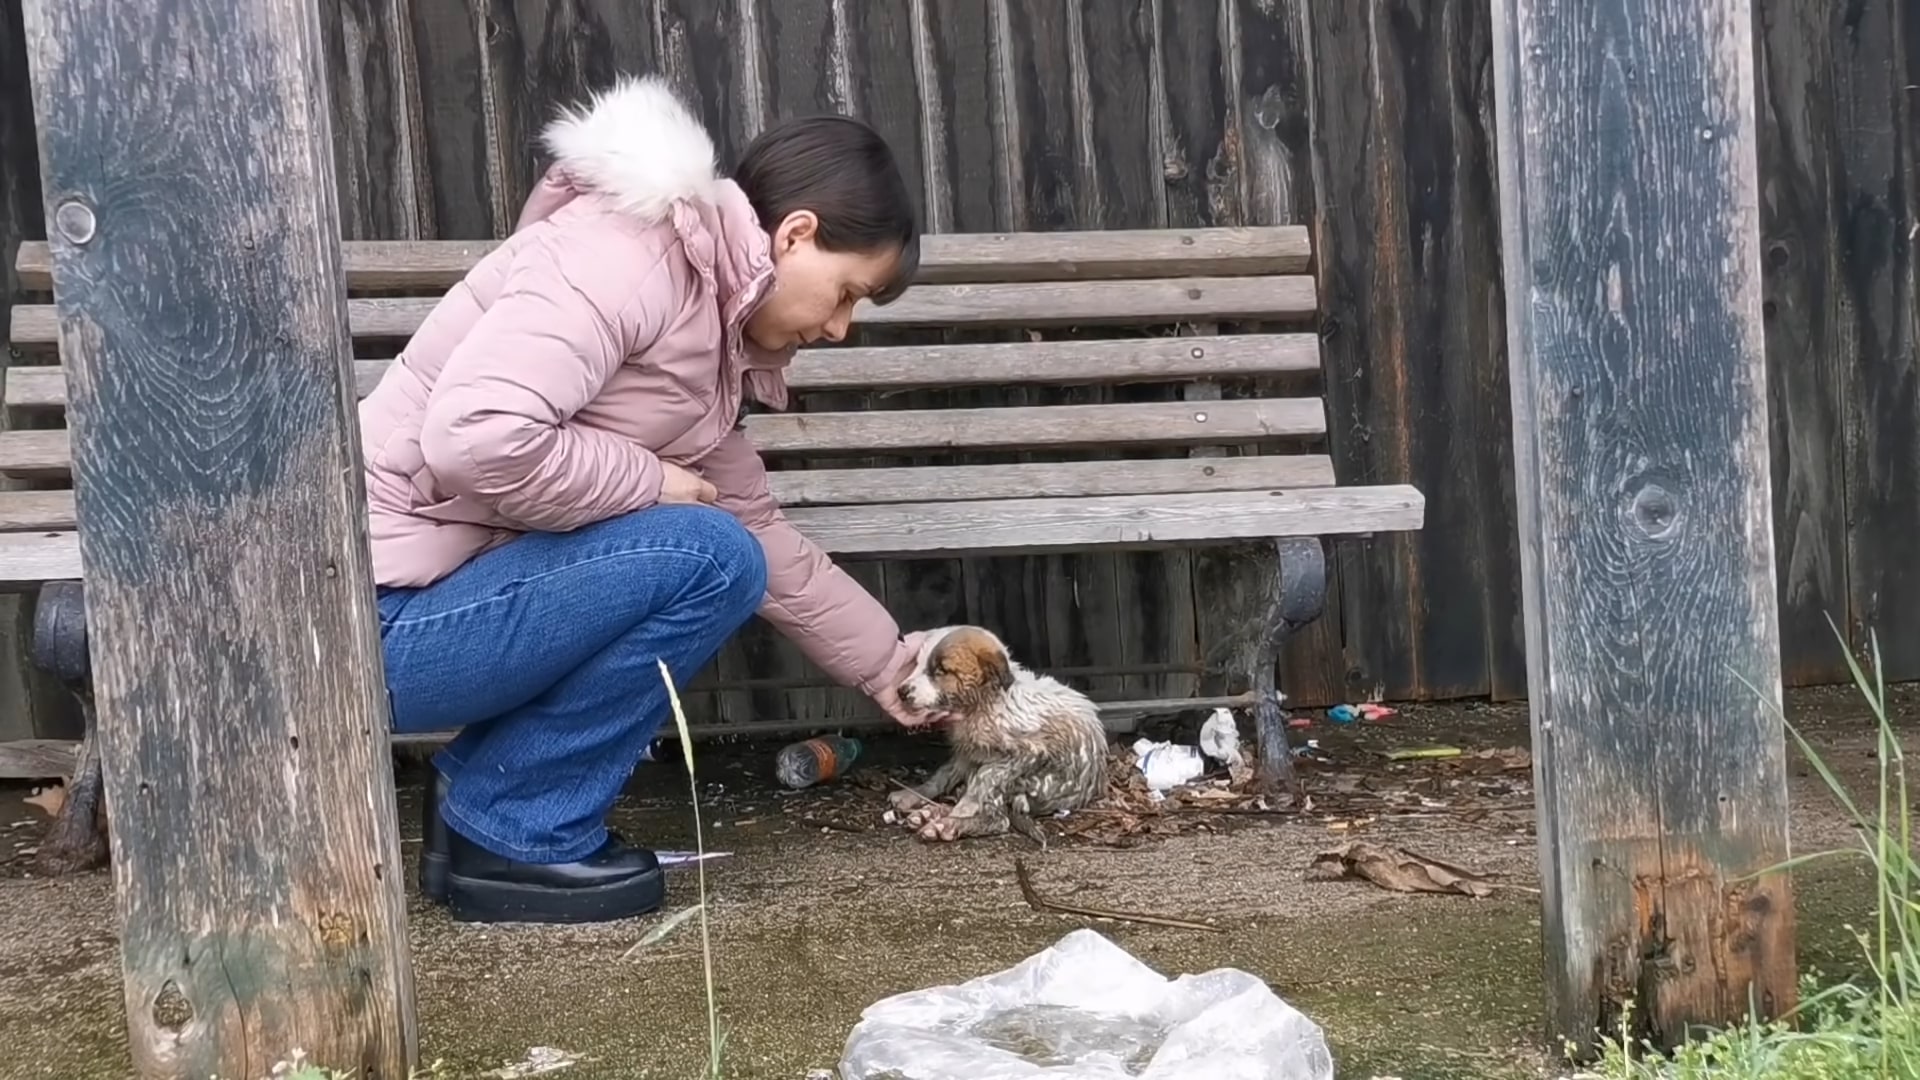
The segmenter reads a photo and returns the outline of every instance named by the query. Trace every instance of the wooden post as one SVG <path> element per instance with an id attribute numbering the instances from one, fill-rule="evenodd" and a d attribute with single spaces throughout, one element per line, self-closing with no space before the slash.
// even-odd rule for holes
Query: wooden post
<path id="1" fill-rule="evenodd" d="M 1688 1024 L 1738 1021 L 1753 1002 L 1769 1016 L 1794 1005 L 1793 910 L 1784 874 L 1747 877 L 1787 857 L 1787 803 L 1769 486 L 1768 425 L 1762 330 L 1751 9 L 1744 0 L 1496 0 L 1495 69 L 1517 483 L 1544 898 L 1543 927 L 1552 1034 L 1591 1050 L 1596 1026 L 1612 1028 L 1629 999 L 1639 1033 L 1671 1044 Z"/>
<path id="2" fill-rule="evenodd" d="M 28 33 L 62 352 L 68 373 L 79 523 L 133 1061 L 141 1077 L 256 1080 L 293 1051 L 362 1080 L 403 1080 L 418 1054 L 382 667 L 371 586 L 319 9 L 307 0 L 198 0 L 168 5 L 107 0 L 27 0 Z"/>

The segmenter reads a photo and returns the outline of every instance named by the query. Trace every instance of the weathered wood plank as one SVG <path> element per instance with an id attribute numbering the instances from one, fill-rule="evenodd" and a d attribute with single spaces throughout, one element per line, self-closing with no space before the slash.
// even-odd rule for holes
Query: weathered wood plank
<path id="1" fill-rule="evenodd" d="M 1295 276 L 1308 267 L 1310 240 L 1305 226 L 1291 225 L 1258 229 L 1126 229 L 1080 231 L 927 235 L 923 242 L 923 258 L 917 284 L 940 285 L 1040 281 L 1085 281 L 1180 277 Z M 344 244 L 350 290 L 442 290 L 460 281 L 478 260 L 499 245 L 497 241 L 402 241 L 356 240 Z M 48 289 L 48 254 L 43 241 L 23 244 L 14 262 L 26 288 Z"/>
<path id="2" fill-rule="evenodd" d="M 1761 176 L 1766 333 L 1771 393 L 1773 493 L 1783 660 L 1789 685 L 1847 680 L 1845 648 L 1833 632 L 1836 625 L 1858 642 L 1849 593 L 1848 451 L 1846 396 L 1864 359 L 1856 342 L 1873 337 L 1872 317 L 1893 302 L 1893 296 L 1860 296 L 1852 290 L 1870 275 L 1849 274 L 1848 252 L 1886 251 L 1887 236 L 1868 236 L 1866 247 L 1855 247 L 1844 234 L 1852 207 L 1875 206 L 1874 220 L 1891 209 L 1884 201 L 1896 179 L 1884 171 L 1853 184 L 1846 142 L 1871 129 L 1890 142 L 1893 96 L 1840 103 L 1838 89 L 1856 82 L 1841 70 L 1871 60 L 1883 68 L 1892 62 L 1894 44 L 1887 29 L 1861 26 L 1842 9 L 1818 0 L 1767 0 L 1757 5 Z M 1878 124 L 1852 121 L 1864 111 L 1881 113 Z M 1872 5 L 1862 16 L 1879 19 L 1887 6 Z M 1876 220 L 1868 233 L 1891 227 Z"/>
<path id="3" fill-rule="evenodd" d="M 407 1076 L 418 1056 L 380 645 L 366 545 L 339 253 L 340 223 L 318 7 L 292 0 L 173 9 L 100 0 L 32 4 L 26 14 L 64 351 L 71 374 L 81 533 L 66 535 L 66 557 L 76 575 L 84 561 L 128 1022 L 135 1071 L 149 1077 L 260 1076 L 295 1046 L 326 1067 L 385 1077 Z"/>
<path id="4" fill-rule="evenodd" d="M 658 70 L 652 33 L 653 20 L 646 4 L 632 0 L 494 0 L 487 6 L 484 67 L 494 78 L 495 93 L 490 120 L 498 135 L 496 175 L 514 215 L 549 162 L 540 136 L 562 108 L 585 104 L 619 77 Z M 348 257 L 348 286 L 357 287 L 352 249 Z M 431 283 L 443 288 L 459 278 L 462 271 L 449 280 Z M 393 283 L 371 287 L 405 289 L 410 285 Z M 405 245 L 390 245 L 387 250 L 409 251 Z"/>
<path id="5" fill-rule="evenodd" d="M 756 446 L 768 454 L 934 449 L 1023 449 L 1060 446 L 1129 445 L 1183 445 L 1310 437 L 1325 433 L 1324 409 L 1317 398 L 1236 401 L 1198 408 L 1178 402 L 919 410 L 885 412 L 754 415 L 745 420 L 746 429 Z"/>
<path id="6" fill-rule="evenodd" d="M 16 244 L 45 237 L 37 143 L 21 3 L 0 0 L 0 257 L 6 264 L 0 271 L 0 323 L 5 321 L 13 303 L 31 299 L 12 271 Z M 0 737 L 78 736 L 85 724 L 73 696 L 50 675 L 31 665 L 28 652 L 36 606 L 33 596 L 0 595 Z M 58 418 L 29 416 L 0 408 L 0 429 L 42 425 Z M 0 370 L 19 370 L 19 354 L 7 343 L 0 343 Z M 20 485 L 0 480 L 0 491 Z"/>
<path id="7" fill-rule="evenodd" d="M 42 780 L 69 779 L 73 776 L 76 759 L 77 742 L 70 740 L 48 739 L 18 739 L 0 742 L 0 780 Z"/>
<path id="8" fill-rule="evenodd" d="M 1231 378 L 1308 373 L 1319 367 L 1317 338 L 1303 334 L 1273 334 L 1210 339 L 1163 338 L 1084 341 L 999 342 L 962 345 L 930 345 L 801 349 L 787 373 L 788 386 L 798 392 L 833 390 L 884 392 L 945 387 L 1039 384 L 1173 382 L 1199 378 Z M 18 366 L 5 372 L 4 400 L 7 407 L 30 410 L 65 409 L 67 392 L 64 370 L 56 365 Z M 389 360 L 355 361 L 356 395 L 363 397 L 372 391 L 391 364 Z"/>
<path id="9" fill-rule="evenodd" d="M 1448 70 L 1458 3 L 1379 7 L 1316 6 L 1311 13 L 1313 163 L 1317 188 L 1346 195 L 1321 201 L 1317 209 L 1327 249 L 1318 265 L 1330 313 L 1326 343 L 1332 452 L 1342 474 L 1362 483 L 1409 482 L 1431 494 L 1433 514 L 1446 535 L 1389 537 L 1339 551 L 1344 631 L 1358 697 L 1424 698 L 1439 671 L 1452 673 L 1439 682 L 1461 693 L 1483 693 L 1486 679 L 1485 592 L 1475 524 L 1478 439 L 1456 436 L 1473 403 L 1461 401 L 1448 368 L 1468 361 L 1441 348 L 1456 301 L 1445 289 L 1414 290 L 1414 281 L 1450 280 L 1462 221 L 1454 215 L 1454 170 Z M 1422 408 L 1445 407 L 1452 423 L 1429 426 L 1413 422 Z M 1404 244 L 1376 245 L 1379 236 L 1406 237 Z"/>
<path id="10" fill-rule="evenodd" d="M 789 519 L 828 550 L 846 554 L 888 555 L 933 552 L 1028 552 L 1108 545 L 1150 549 L 1170 544 L 1290 535 L 1335 535 L 1419 528 L 1424 504 L 1419 493 L 1407 487 L 1385 487 L 1038 500 L 847 507 L 795 508 Z"/>
<path id="11" fill-rule="evenodd" d="M 1423 499 L 1412 487 L 1389 486 L 1049 499 L 1009 499 L 960 502 L 797 507 L 787 511 L 791 521 L 826 550 L 848 555 L 1010 554 L 1105 546 L 1150 550 L 1172 544 L 1298 535 L 1340 535 L 1417 529 L 1421 526 Z M 75 532 L 0 534 L 0 584 L 81 578 L 82 572 Z"/>
<path id="12" fill-rule="evenodd" d="M 1310 437 L 1325 432 L 1325 419 L 1319 399 L 1260 399 L 1194 407 L 1178 403 L 1136 403 L 1103 405 L 749 415 L 743 425 L 757 447 L 767 455 L 970 449 L 1201 444 Z M 67 429 L 0 432 L 0 474 L 19 477 L 59 477 L 67 474 L 72 458 Z"/>
<path id="13" fill-rule="evenodd" d="M 406 0 L 414 47 L 415 80 L 420 97 L 421 131 L 425 146 L 424 165 L 433 195 L 431 235 L 442 240 L 477 240 L 507 235 L 518 209 L 511 192 L 498 189 L 501 171 L 492 154 L 497 139 L 488 132 L 490 90 L 484 85 L 484 40 L 491 2 L 472 0 Z"/>
<path id="14" fill-rule="evenodd" d="M 1330 460 L 1321 454 L 1227 458 L 1205 461 L 1183 459 L 1111 461 L 1088 461 L 845 469 L 811 469 L 771 472 L 770 487 L 783 506 L 858 504 L 1171 493 L 1329 487 L 1335 483 Z M 0 528 L 10 519 L 9 495 L 0 494 Z"/>
<path id="15" fill-rule="evenodd" d="M 1310 277 L 1291 276 L 1263 278 L 1194 278 L 1133 281 L 917 286 L 885 307 L 862 301 L 854 316 L 861 326 L 1087 326 L 1101 324 L 1155 324 L 1197 319 L 1295 320 L 1315 311 L 1314 283 Z M 403 340 L 411 337 L 439 301 L 431 297 L 351 298 L 348 307 L 353 336 L 363 340 Z M 12 336 L 17 345 L 52 347 L 57 322 L 51 306 L 20 304 L 12 313 Z"/>
<path id="16" fill-rule="evenodd" d="M 1847 558 L 1853 647 L 1864 652 L 1870 633 L 1878 642 L 1889 680 L 1920 678 L 1920 562 L 1911 555 L 1920 520 L 1920 388 L 1920 251 L 1920 124 L 1916 124 L 1915 82 L 1920 73 L 1920 57 L 1906 51 L 1920 48 L 1920 11 L 1910 4 L 1882 3 L 1830 11 L 1840 47 L 1834 77 L 1837 124 L 1850 135 L 1834 162 L 1835 200 L 1844 215 L 1833 241 L 1846 256 L 1845 278 L 1829 296 L 1844 318 L 1846 348 L 1833 359 L 1853 373 L 1845 404 Z"/>
<path id="17" fill-rule="evenodd" d="M 1545 953 L 1553 1037 L 1590 1054 L 1598 1031 L 1616 1032 L 1630 997 L 1635 1040 L 1676 1043 L 1694 1023 L 1717 1027 L 1784 1013 L 1796 1004 L 1793 913 L 1788 875 L 1767 870 L 1787 859 L 1787 794 L 1769 486 L 1751 10 L 1742 0 L 1619 0 L 1598 20 L 1588 7 L 1532 0 L 1502 0 L 1494 9 L 1499 152 L 1528 660 L 1541 841 Z"/>
<path id="18" fill-rule="evenodd" d="M 325 33 L 335 158 L 342 213 L 342 235 L 348 240 L 415 238 L 430 235 L 432 227 L 432 187 L 425 168 L 425 138 L 420 117 L 420 98 L 408 0 L 321 0 L 321 24 Z"/>

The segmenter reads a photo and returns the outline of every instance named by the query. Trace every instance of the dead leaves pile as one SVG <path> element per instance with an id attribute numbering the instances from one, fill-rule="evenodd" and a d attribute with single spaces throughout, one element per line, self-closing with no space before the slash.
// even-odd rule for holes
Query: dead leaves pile
<path id="1" fill-rule="evenodd" d="M 1108 757 L 1109 791 L 1100 803 L 1052 823 L 1063 835 L 1101 846 L 1132 847 L 1151 839 L 1185 833 L 1226 831 L 1265 818 L 1318 822 L 1332 833 L 1360 832 L 1381 818 L 1446 816 L 1469 822 L 1487 822 L 1519 832 L 1531 827 L 1531 756 L 1520 748 L 1485 749 L 1452 757 L 1393 762 L 1355 750 L 1333 760 L 1295 759 L 1307 795 L 1303 806 L 1282 806 L 1257 793 L 1253 776 L 1228 777 L 1222 769 L 1156 798 L 1147 786 L 1129 750 L 1117 747 Z"/>

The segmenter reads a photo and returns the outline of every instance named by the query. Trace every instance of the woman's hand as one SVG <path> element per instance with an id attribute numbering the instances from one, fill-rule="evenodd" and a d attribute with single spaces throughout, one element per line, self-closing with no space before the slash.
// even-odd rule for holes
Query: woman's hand
<path id="1" fill-rule="evenodd" d="M 897 688 L 915 675 L 918 664 L 920 645 L 926 635 L 922 630 L 906 634 L 902 640 L 904 661 L 875 699 L 882 709 L 903 726 L 913 728 L 942 723 L 952 718 L 948 712 L 917 709 L 900 700 Z"/>
<path id="2" fill-rule="evenodd" d="M 717 499 L 717 491 L 713 485 L 687 469 L 662 461 L 661 465 L 663 472 L 659 502 L 685 504 L 698 503 L 713 504 Z"/>

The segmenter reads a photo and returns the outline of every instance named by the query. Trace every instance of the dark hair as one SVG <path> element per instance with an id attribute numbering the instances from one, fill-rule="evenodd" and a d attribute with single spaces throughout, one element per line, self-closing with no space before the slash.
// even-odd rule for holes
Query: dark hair
<path id="1" fill-rule="evenodd" d="M 913 200 L 890 147 L 872 127 L 851 117 L 831 115 L 794 119 L 773 125 L 750 144 L 733 173 L 765 229 L 771 231 L 792 212 L 808 209 L 818 217 L 817 242 L 826 251 L 869 253 L 897 245 L 901 251 L 895 276 L 871 298 L 877 305 L 889 303 L 903 293 L 917 272 L 920 258 L 919 226 Z"/>

